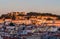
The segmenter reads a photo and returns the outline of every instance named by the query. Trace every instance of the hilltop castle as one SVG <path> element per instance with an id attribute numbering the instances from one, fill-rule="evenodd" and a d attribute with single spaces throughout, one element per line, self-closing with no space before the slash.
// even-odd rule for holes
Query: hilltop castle
<path id="1" fill-rule="evenodd" d="M 0 23 L 2 23 L 6 21 L 7 22 L 12 22 L 18 24 L 23 24 L 23 23 L 27 25 L 29 24 L 33 24 L 37 25 L 46 24 L 50 26 L 52 25 L 59 26 L 60 26 L 60 19 L 59 18 L 60 16 L 51 14 L 49 13 L 43 13 L 31 12 L 27 13 L 23 12 L 9 12 L 11 13 L 1 15 L 0 19 Z"/>

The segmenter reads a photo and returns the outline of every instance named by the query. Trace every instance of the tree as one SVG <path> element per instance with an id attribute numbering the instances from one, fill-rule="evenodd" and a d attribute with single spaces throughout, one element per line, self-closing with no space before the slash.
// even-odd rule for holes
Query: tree
<path id="1" fill-rule="evenodd" d="M 15 26 L 14 23 L 11 22 L 9 25 L 11 26 Z"/>
<path id="2" fill-rule="evenodd" d="M 14 14 L 13 13 L 12 20 L 15 20 L 16 18 Z"/>
<path id="3" fill-rule="evenodd" d="M 45 20 L 52 20 L 54 19 L 48 18 Z"/>

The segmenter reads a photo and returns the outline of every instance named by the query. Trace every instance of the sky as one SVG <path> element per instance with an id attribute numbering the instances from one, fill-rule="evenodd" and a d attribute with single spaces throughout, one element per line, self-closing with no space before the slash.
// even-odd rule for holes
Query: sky
<path id="1" fill-rule="evenodd" d="M 29 12 L 41 12 L 41 13 L 45 12 L 46 14 L 46 12 L 56 14 L 60 15 L 60 0 L 0 0 L 0 15 L 3 14 L 10 12 L 17 11 L 22 12 L 20 11 Z"/>

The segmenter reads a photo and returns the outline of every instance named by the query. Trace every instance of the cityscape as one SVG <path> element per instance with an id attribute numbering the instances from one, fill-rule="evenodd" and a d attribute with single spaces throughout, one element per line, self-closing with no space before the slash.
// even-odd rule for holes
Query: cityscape
<path id="1" fill-rule="evenodd" d="M 60 0 L 0 0 L 0 39 L 60 39 Z"/>
<path id="2" fill-rule="evenodd" d="M 27 13 L 23 12 L 11 12 L 7 14 L 2 14 L 0 17 L 0 23 L 2 23 L 6 21 L 7 22 L 12 22 L 18 24 L 23 24 L 23 23 L 27 25 L 32 24 L 34 24 L 38 26 L 38 25 L 45 24 L 49 26 L 53 25 L 56 26 L 60 26 L 60 15 L 58 15 L 47 13 L 43 13 L 31 12 Z"/>
<path id="3" fill-rule="evenodd" d="M 49 13 L 44 13 L 30 12 L 27 13 L 23 12 L 11 12 L 7 14 L 2 14 L 0 17 L 0 34 L 2 39 L 60 39 L 60 15 L 53 14 Z"/>

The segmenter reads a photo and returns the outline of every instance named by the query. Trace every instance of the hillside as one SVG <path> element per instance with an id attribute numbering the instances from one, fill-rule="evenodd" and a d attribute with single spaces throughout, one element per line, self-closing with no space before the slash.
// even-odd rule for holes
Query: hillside
<path id="1" fill-rule="evenodd" d="M 59 21 L 60 19 L 60 15 L 53 14 L 49 13 L 43 13 L 31 12 L 26 13 L 28 14 L 24 14 L 17 12 L 19 13 L 14 12 L 13 13 L 3 14 L 0 16 L 0 19 L 4 19 L 2 18 L 7 19 L 16 19 L 16 16 L 46 16 L 57 17 L 58 19 Z"/>

